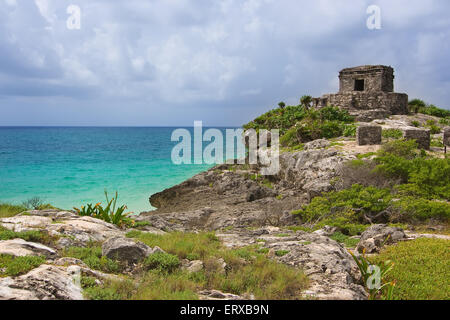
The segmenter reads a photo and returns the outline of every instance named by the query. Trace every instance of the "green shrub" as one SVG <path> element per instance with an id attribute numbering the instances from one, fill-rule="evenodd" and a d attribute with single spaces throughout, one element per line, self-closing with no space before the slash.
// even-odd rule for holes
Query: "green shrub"
<path id="1" fill-rule="evenodd" d="M 180 261 L 177 256 L 171 254 L 160 252 L 149 255 L 144 261 L 144 265 L 149 269 L 156 269 L 163 272 L 168 272 L 168 273 L 172 272 L 179 267 L 180 263 Z"/>
<path id="2" fill-rule="evenodd" d="M 393 208 L 396 213 L 393 218 L 399 221 L 408 221 L 412 222 L 417 221 L 425 221 L 430 219 L 443 221 L 446 222 L 450 221 L 450 204 L 444 201 L 430 200 L 414 197 L 403 197 L 397 201 L 393 202 Z"/>
<path id="3" fill-rule="evenodd" d="M 276 252 L 275 250 L 275 255 L 279 257 L 282 257 L 288 254 L 291 251 L 285 250 L 277 250 Z"/>
<path id="4" fill-rule="evenodd" d="M 383 130 L 382 131 L 382 136 L 385 138 L 389 138 L 398 139 L 402 138 L 403 134 L 403 133 L 401 130 L 397 129 L 385 129 Z"/>
<path id="5" fill-rule="evenodd" d="M 354 222 L 360 220 L 362 214 L 369 212 L 378 213 L 384 210 L 389 206 L 392 196 L 389 189 L 379 189 L 371 186 L 365 187 L 358 185 L 354 185 L 349 189 L 343 190 L 338 192 L 334 191 L 325 194 L 321 197 L 314 198 L 311 203 L 305 206 L 301 209 L 292 213 L 301 216 L 302 221 L 309 223 L 316 223 L 325 218 L 330 218 L 330 216 L 340 216 L 348 219 Z"/>
<path id="6" fill-rule="evenodd" d="M 329 106 L 318 110 L 312 109 L 308 109 L 306 105 L 292 106 L 272 110 L 245 125 L 244 129 L 253 129 L 257 130 L 264 129 L 280 129 L 280 142 L 282 146 L 288 147 L 292 147 L 301 143 L 321 138 L 332 138 L 342 136 L 353 136 L 357 129 L 350 124 L 355 120 L 346 111 L 336 107 Z"/>
<path id="7" fill-rule="evenodd" d="M 419 108 L 419 113 L 427 114 L 428 115 L 437 117 L 442 118 L 450 117 L 450 110 L 448 110 L 442 109 L 430 104 L 429 106 Z"/>
<path id="8" fill-rule="evenodd" d="M 350 236 L 346 235 L 341 232 L 335 232 L 329 237 L 332 239 L 338 242 L 343 244 L 347 247 L 352 247 L 354 248 L 359 243 L 359 239 L 355 238 L 351 238 Z"/>
<path id="9" fill-rule="evenodd" d="M 38 267 L 46 261 L 45 257 L 37 256 L 32 256 L 16 257 L 8 255 L 0 255 L 0 276 L 18 276 L 26 273 L 33 269 Z"/>
<path id="10" fill-rule="evenodd" d="M 69 247 L 63 251 L 63 256 L 70 257 L 82 260 L 87 265 L 92 269 L 93 269 L 109 273 L 119 273 L 122 269 L 119 263 L 104 256 L 102 256 L 102 251 L 101 247 L 97 246 L 92 246 L 88 247 Z"/>
<path id="11" fill-rule="evenodd" d="M 398 188 L 402 194 L 411 195 L 422 197 L 429 199 L 439 199 L 450 200 L 450 159 L 433 158 L 429 159 L 421 158 L 417 158 L 410 162 L 408 166 L 407 183 Z"/>
<path id="12" fill-rule="evenodd" d="M 409 105 L 410 112 L 418 113 L 421 108 L 425 108 L 426 107 L 426 103 L 422 100 L 418 99 L 414 99 L 410 101 L 409 100 L 408 107 Z"/>

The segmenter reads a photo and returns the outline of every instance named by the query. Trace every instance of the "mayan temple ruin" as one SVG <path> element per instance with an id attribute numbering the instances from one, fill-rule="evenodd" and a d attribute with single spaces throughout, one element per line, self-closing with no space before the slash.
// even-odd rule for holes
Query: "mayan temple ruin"
<path id="1" fill-rule="evenodd" d="M 358 121 L 370 121 L 377 119 L 384 118 L 391 115 L 408 113 L 408 95 L 403 93 L 394 93 L 394 70 L 392 67 L 379 65 L 375 66 L 367 66 L 369 65 L 343 69 L 339 74 L 340 86 L 339 92 L 334 94 L 326 94 L 319 98 L 314 98 L 313 103 L 316 108 L 320 108 L 329 105 L 333 105 L 348 110 L 351 115 L 355 116 Z"/>

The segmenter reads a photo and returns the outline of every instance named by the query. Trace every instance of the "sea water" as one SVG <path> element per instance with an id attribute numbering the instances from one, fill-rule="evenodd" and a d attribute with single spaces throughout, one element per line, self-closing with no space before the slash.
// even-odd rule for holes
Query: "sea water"
<path id="1" fill-rule="evenodd" d="M 108 190 L 110 197 L 117 191 L 119 192 L 118 205 L 126 204 L 130 211 L 137 213 L 153 209 L 148 202 L 150 195 L 180 183 L 196 174 L 208 169 L 212 165 L 174 165 L 171 160 L 171 150 L 178 142 L 171 142 L 171 134 L 177 128 L 147 127 L 117 127 L 113 128 L 97 127 L 0 127 L 0 202 L 19 204 L 23 201 L 34 197 L 38 197 L 56 207 L 63 209 L 70 209 L 90 203 L 105 202 L 104 189 Z"/>

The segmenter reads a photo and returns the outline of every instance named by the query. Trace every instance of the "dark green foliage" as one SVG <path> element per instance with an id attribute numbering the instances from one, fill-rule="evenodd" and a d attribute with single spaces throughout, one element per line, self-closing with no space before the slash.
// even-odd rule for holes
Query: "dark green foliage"
<path id="1" fill-rule="evenodd" d="M 244 126 L 244 129 L 254 129 L 256 130 L 265 129 L 269 130 L 274 129 L 280 129 L 280 140 L 281 144 L 286 147 L 293 147 L 302 143 L 321 138 L 332 138 L 342 136 L 354 136 L 356 132 L 356 127 L 353 123 L 354 119 L 346 111 L 339 108 L 330 106 L 317 110 L 308 108 L 308 99 L 304 98 L 304 105 L 294 106 L 288 106 L 284 108 L 274 109 L 259 117 Z"/>
<path id="2" fill-rule="evenodd" d="M 300 105 L 301 105 L 306 108 L 310 108 L 311 106 L 312 101 L 312 97 L 308 95 L 305 95 L 300 98 Z"/>
<path id="3" fill-rule="evenodd" d="M 413 99 L 408 103 L 410 111 L 410 112 L 419 113 L 425 114 L 442 118 L 450 117 L 450 110 L 447 110 L 439 108 L 431 104 L 428 105 L 423 101 L 419 99 Z"/>
<path id="4" fill-rule="evenodd" d="M 279 129 L 281 136 L 290 128 L 305 117 L 306 113 L 303 107 L 299 106 L 287 106 L 282 109 L 280 108 L 272 110 L 260 116 L 251 122 L 243 126 L 245 130 L 246 129 L 254 129 L 256 130 L 265 129 L 269 130 L 274 129 Z"/>
<path id="5" fill-rule="evenodd" d="M 309 223 L 317 222 L 326 218 L 335 217 L 341 217 L 345 218 L 350 222 L 356 222 L 360 220 L 362 214 L 367 213 L 378 213 L 384 210 L 389 206 L 392 196 L 389 189 L 380 189 L 373 187 L 364 187 L 360 185 L 354 185 L 349 189 L 336 192 L 330 192 L 325 194 L 321 197 L 314 198 L 311 203 L 305 206 L 301 209 L 292 213 L 299 215 L 302 221 Z"/>

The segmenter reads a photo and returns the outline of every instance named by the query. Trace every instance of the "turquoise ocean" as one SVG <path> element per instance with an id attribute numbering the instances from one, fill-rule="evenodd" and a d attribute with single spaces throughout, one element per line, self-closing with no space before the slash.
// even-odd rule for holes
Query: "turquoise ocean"
<path id="1" fill-rule="evenodd" d="M 154 209 L 149 204 L 148 196 L 180 183 L 196 174 L 208 169 L 212 165 L 174 165 L 171 160 L 171 150 L 178 142 L 171 142 L 171 135 L 175 128 L 151 127 L 117 127 L 113 128 L 97 127 L 0 127 L 0 202 L 19 204 L 23 201 L 35 197 L 41 198 L 44 202 L 63 209 L 70 209 L 89 203 L 105 202 L 103 192 L 106 188 L 111 196 L 117 190 L 119 194 L 118 204 L 127 204 L 129 211 L 137 213 Z"/>

